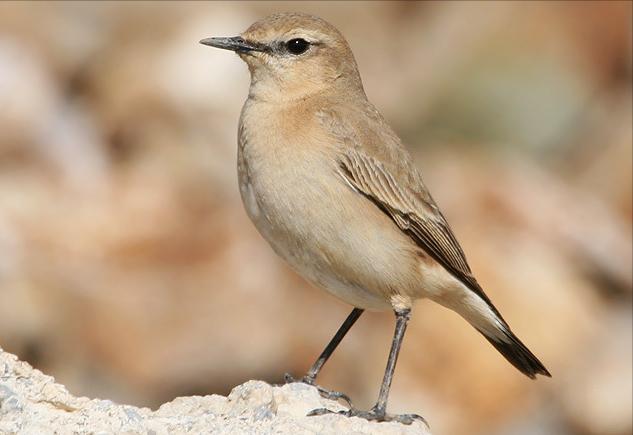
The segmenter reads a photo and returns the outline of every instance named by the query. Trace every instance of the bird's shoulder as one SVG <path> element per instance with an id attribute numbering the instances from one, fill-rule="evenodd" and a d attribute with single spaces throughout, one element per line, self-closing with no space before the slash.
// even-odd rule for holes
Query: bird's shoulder
<path id="1" fill-rule="evenodd" d="M 411 209 L 406 211 L 427 214 L 440 215 L 436 204 L 425 185 L 409 151 L 405 148 L 400 139 L 376 108 L 366 100 L 356 101 L 350 100 L 338 102 L 338 104 L 323 104 L 317 113 L 318 119 L 335 145 L 339 162 L 343 165 L 350 165 L 354 162 L 361 163 L 366 166 L 372 171 L 381 170 L 388 173 L 399 190 L 409 198 Z"/>

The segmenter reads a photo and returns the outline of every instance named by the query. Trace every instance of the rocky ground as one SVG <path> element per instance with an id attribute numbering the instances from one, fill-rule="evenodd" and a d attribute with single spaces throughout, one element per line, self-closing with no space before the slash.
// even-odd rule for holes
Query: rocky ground
<path id="1" fill-rule="evenodd" d="M 335 414 L 313 417 L 305 416 L 310 411 L 317 408 L 325 408 L 336 411 L 344 409 L 340 404 L 322 398 L 314 387 L 298 383 L 281 386 L 273 386 L 261 381 L 249 381 L 234 388 L 228 397 L 217 395 L 180 397 L 162 405 L 155 412 L 150 409 L 118 404 L 108 400 L 75 397 L 53 379 L 0 349 L 0 434 L 10 434 L 87 433 L 105 435 L 110 433 L 141 434 L 212 433 L 217 434 L 314 434 L 428 434 L 426 427 L 420 421 L 407 426 L 396 423 L 374 423 L 358 418 L 349 418 Z"/>

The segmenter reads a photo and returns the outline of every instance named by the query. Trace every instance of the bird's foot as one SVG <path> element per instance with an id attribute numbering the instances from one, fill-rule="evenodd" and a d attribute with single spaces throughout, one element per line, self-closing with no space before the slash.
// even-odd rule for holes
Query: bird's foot
<path id="1" fill-rule="evenodd" d="M 332 413 L 342 415 L 349 417 L 358 417 L 363 418 L 369 421 L 384 422 L 397 422 L 402 424 L 409 425 L 417 420 L 423 422 L 428 429 L 429 425 L 425 418 L 416 414 L 406 414 L 394 415 L 388 414 L 383 410 L 376 409 L 375 407 L 368 411 L 364 411 L 349 407 L 351 409 L 337 412 L 322 408 L 316 409 L 307 414 L 310 416 L 318 416 Z"/>
<path id="2" fill-rule="evenodd" d="M 285 384 L 298 382 L 303 383 L 316 387 L 318 391 L 321 396 L 322 397 L 332 401 L 344 400 L 351 409 L 353 407 L 352 402 L 349 396 L 344 393 L 336 391 L 329 390 L 315 384 L 315 379 L 305 375 L 302 379 L 296 379 L 287 372 L 284 376 Z"/>

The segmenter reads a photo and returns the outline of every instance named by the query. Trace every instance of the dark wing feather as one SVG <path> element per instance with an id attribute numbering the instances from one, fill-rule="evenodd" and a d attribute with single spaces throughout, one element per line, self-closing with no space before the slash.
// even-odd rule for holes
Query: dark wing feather
<path id="1" fill-rule="evenodd" d="M 486 302 L 502 322 L 503 319 L 474 277 L 461 248 L 448 224 L 428 193 L 424 190 L 422 195 L 398 184 L 395 178 L 381 162 L 354 149 L 349 149 L 340 157 L 339 165 L 343 178 L 354 189 L 366 197 L 393 219 L 399 228 L 414 240 L 416 244 L 422 248 L 448 271 Z"/>

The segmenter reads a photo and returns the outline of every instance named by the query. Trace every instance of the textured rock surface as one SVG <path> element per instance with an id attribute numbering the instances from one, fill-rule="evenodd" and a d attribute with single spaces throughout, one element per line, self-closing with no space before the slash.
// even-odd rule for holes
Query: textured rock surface
<path id="1" fill-rule="evenodd" d="M 84 433 L 107 434 L 111 433 L 142 434 L 204 433 L 225 434 L 245 433 L 266 434 L 272 433 L 313 434 L 428 434 L 425 425 L 417 422 L 409 427 L 395 423 L 371 423 L 359 418 L 349 418 L 334 414 L 316 417 L 306 417 L 306 413 L 313 409 L 325 407 L 332 410 L 344 409 L 340 404 L 321 398 L 315 388 L 302 384 L 291 384 L 279 387 L 259 381 L 250 381 L 233 389 L 228 397 L 216 395 L 206 396 L 179 397 L 154 411 L 149 409 L 117 404 L 109 400 L 91 399 L 71 395 L 66 388 L 14 356 L 0 350 L 0 433 L 34 434 L 61 433 Z"/>

